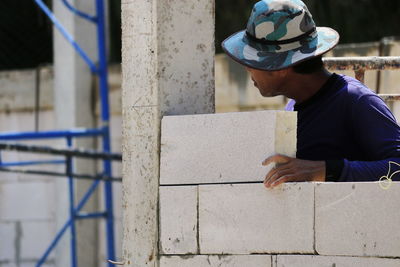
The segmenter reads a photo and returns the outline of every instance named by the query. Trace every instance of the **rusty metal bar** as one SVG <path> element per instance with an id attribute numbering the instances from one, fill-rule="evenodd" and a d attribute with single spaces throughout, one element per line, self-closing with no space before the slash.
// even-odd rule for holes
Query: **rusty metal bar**
<path id="1" fill-rule="evenodd" d="M 385 102 L 394 101 L 400 101 L 400 94 L 379 94 L 379 98 L 380 96 Z"/>
<path id="2" fill-rule="evenodd" d="M 34 175 L 38 175 L 51 176 L 55 178 L 64 178 L 68 176 L 72 177 L 76 179 L 97 180 L 107 181 L 114 182 L 122 182 L 122 178 L 120 177 L 115 177 L 109 176 L 102 174 L 92 175 L 88 174 L 66 173 L 61 172 L 57 172 L 38 170 L 33 170 L 17 169 L 0 167 L 0 172 L 17 173 Z"/>
<path id="3" fill-rule="evenodd" d="M 0 150 L 5 150 L 27 152 L 49 154 L 65 156 L 77 157 L 93 159 L 103 159 L 121 161 L 122 159 L 122 155 L 117 153 L 98 152 L 93 150 L 73 149 L 65 148 L 67 149 L 58 149 L 46 146 L 27 145 L 15 143 L 6 143 L 0 142 Z"/>
<path id="4" fill-rule="evenodd" d="M 355 78 L 361 82 L 364 83 L 365 75 L 365 70 L 363 69 L 357 69 L 359 70 L 355 70 Z"/>
<path id="5" fill-rule="evenodd" d="M 327 68 L 333 70 L 354 70 L 352 71 L 361 70 L 387 70 L 400 69 L 400 57 L 328 57 L 323 59 L 324 63 Z"/>

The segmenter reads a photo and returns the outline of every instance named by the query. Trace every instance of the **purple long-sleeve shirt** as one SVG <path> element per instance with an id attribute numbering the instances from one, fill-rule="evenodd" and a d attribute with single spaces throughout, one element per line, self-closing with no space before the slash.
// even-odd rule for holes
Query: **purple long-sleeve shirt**
<path id="1" fill-rule="evenodd" d="M 289 103 L 286 109 L 298 111 L 297 148 L 297 158 L 311 160 L 325 160 L 338 171 L 336 177 L 327 177 L 327 181 L 375 181 L 388 174 L 390 161 L 400 163 L 400 129 L 394 117 L 382 99 L 357 80 L 348 76 L 333 74 L 318 92 L 308 100 L 299 104 Z M 391 173 L 400 169 L 399 165 L 391 164 Z M 399 175 L 392 176 L 393 180 L 398 180 Z"/>

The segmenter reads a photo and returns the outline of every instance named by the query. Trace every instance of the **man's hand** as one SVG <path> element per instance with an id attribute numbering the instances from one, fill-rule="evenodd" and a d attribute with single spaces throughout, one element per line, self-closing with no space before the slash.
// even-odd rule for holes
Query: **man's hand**
<path id="1" fill-rule="evenodd" d="M 266 166 L 272 163 L 276 163 L 276 166 L 270 170 L 265 179 L 264 184 L 266 188 L 274 187 L 282 183 L 288 182 L 313 181 L 325 181 L 325 161 L 317 161 L 303 160 L 282 155 L 275 155 L 270 157 L 263 161 L 262 165 Z"/>

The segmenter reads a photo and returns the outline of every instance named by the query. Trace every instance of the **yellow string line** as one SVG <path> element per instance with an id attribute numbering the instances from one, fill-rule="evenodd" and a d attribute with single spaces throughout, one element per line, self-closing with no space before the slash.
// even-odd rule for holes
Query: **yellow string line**
<path id="1" fill-rule="evenodd" d="M 392 183 L 392 178 L 395 174 L 400 173 L 400 170 L 396 171 L 392 174 L 390 176 L 391 168 L 391 164 L 394 164 L 400 167 L 400 164 L 392 161 L 389 161 L 389 169 L 387 175 L 380 177 L 379 181 L 379 185 L 383 190 L 387 190 L 391 187 Z"/>

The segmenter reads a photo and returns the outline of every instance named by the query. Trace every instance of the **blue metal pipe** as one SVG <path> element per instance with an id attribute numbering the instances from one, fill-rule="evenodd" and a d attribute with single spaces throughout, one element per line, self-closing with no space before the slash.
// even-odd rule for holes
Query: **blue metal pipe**
<path id="1" fill-rule="evenodd" d="M 99 136 L 103 135 L 104 129 L 72 129 L 74 130 L 62 131 L 54 131 L 32 132 L 16 132 L 0 133 L 0 140 L 11 140 L 44 139 L 56 138 L 77 137 L 82 137 Z"/>
<path id="2" fill-rule="evenodd" d="M 72 12 L 78 16 L 79 16 L 94 23 L 97 23 L 97 18 L 94 16 L 88 14 L 79 10 L 73 6 L 66 0 L 62 0 L 62 1 L 66 7 L 72 11 Z"/>
<path id="3" fill-rule="evenodd" d="M 2 162 L 0 163 L 0 167 L 4 167 L 21 166 L 38 165 L 57 164 L 65 164 L 65 160 L 50 160 L 46 161 L 30 161 L 12 162 Z"/>
<path id="4" fill-rule="evenodd" d="M 69 195 L 70 213 L 70 217 L 72 220 L 70 225 L 71 237 L 70 241 L 71 257 L 71 266 L 73 267 L 77 267 L 77 259 L 76 238 L 75 216 L 75 207 L 74 194 L 75 196 L 74 189 L 74 182 L 73 177 L 69 174 L 73 173 L 73 165 L 72 158 L 68 156 L 66 158 L 66 166 L 67 170 L 66 171 L 68 175 Z M 67 140 L 67 145 L 70 149 L 72 146 L 72 138 L 68 137 Z"/>
<path id="5" fill-rule="evenodd" d="M 104 182 L 105 198 L 105 206 L 107 213 L 106 221 L 107 239 L 107 243 L 108 259 L 115 261 L 115 254 L 114 239 L 115 241 L 114 232 L 114 226 L 113 207 L 113 203 L 112 184 L 109 180 Z M 112 172 L 111 167 L 111 162 L 108 160 L 104 160 L 104 173 L 107 175 L 111 175 Z M 105 136 L 103 142 L 104 140 L 103 146 L 104 144 L 104 150 L 109 149 L 109 136 Z M 111 264 L 109 264 L 109 267 L 114 266 Z"/>
<path id="6" fill-rule="evenodd" d="M 41 266 L 46 260 L 48 256 L 57 244 L 64 233 L 71 224 L 73 220 L 73 218 L 69 218 L 69 219 L 64 225 L 61 229 L 56 235 L 56 237 L 55 237 L 46 251 L 38 262 L 37 267 Z M 95 190 L 99 183 L 98 179 L 96 182 L 95 180 L 80 201 L 75 209 L 74 214 L 78 214 L 83 207 L 89 199 L 91 195 Z"/>
<path id="7" fill-rule="evenodd" d="M 95 180 L 90 187 L 82 198 L 79 204 L 78 204 L 76 208 L 76 212 L 79 212 L 83 207 L 89 199 L 91 195 L 92 195 L 99 184 L 100 182 L 100 180 Z"/>
<path id="8" fill-rule="evenodd" d="M 108 93 L 107 68 L 107 58 L 106 49 L 105 28 L 104 0 L 96 0 L 96 16 L 92 17 L 78 10 L 69 4 L 67 1 L 63 0 L 65 5 L 76 14 L 89 20 L 96 19 L 97 24 L 98 52 L 99 67 L 98 68 L 60 23 L 54 15 L 41 0 L 34 0 L 50 19 L 55 26 L 70 43 L 88 65 L 93 73 L 98 75 L 100 90 L 102 127 L 96 135 L 102 135 L 103 139 L 103 152 L 108 153 L 111 151 L 110 146 L 109 111 Z M 115 260 L 114 233 L 113 208 L 112 195 L 112 183 L 106 180 L 104 188 L 105 192 L 105 197 L 107 241 L 107 253 L 108 259 Z M 100 180 L 96 180 L 91 186 L 76 208 L 72 211 L 70 220 L 65 224 L 65 229 L 71 225 L 71 233 L 73 228 L 74 220 L 77 214 L 82 208 L 88 200 L 100 182 Z M 108 160 L 104 160 L 104 174 L 111 177 L 111 162 Z M 59 232 L 51 246 L 46 252 L 48 253 L 41 259 L 43 263 L 49 252 L 55 246 L 62 233 Z M 36 139 L 43 138 L 74 137 L 66 134 L 64 135 L 54 136 L 44 135 L 41 137 L 35 135 L 29 136 Z M 23 139 L 29 139 L 26 134 L 16 138 Z M 2 140 L 15 140 L 15 134 L 13 138 Z M 113 266 L 110 262 L 109 267 Z"/>
<path id="9" fill-rule="evenodd" d="M 69 33 L 62 25 L 54 15 L 52 12 L 46 5 L 42 0 L 34 0 L 37 4 L 49 18 L 53 23 L 54 25 L 60 32 L 69 43 L 73 46 L 76 51 L 80 56 L 87 64 L 93 73 L 97 73 L 97 71 L 98 71 L 96 66 L 93 62 L 88 56 L 85 52 L 73 38 Z"/>
<path id="10" fill-rule="evenodd" d="M 103 126 L 108 126 L 109 118 L 109 114 L 108 81 L 107 57 L 106 48 L 105 30 L 104 17 L 104 11 L 103 0 L 97 0 L 96 5 L 98 18 L 98 41 L 99 45 L 98 50 L 99 66 L 99 70 L 98 74 L 99 80 L 101 107 L 101 115 L 103 122 Z"/>
<path id="11" fill-rule="evenodd" d="M 110 152 L 110 134 L 109 123 L 110 117 L 109 113 L 108 86 L 106 42 L 105 33 L 105 25 L 104 2 L 103 0 L 96 0 L 96 15 L 98 19 L 97 35 L 98 39 L 99 48 L 98 48 L 99 70 L 98 74 L 99 78 L 100 89 L 101 105 L 103 129 L 103 152 Z M 114 233 L 113 203 L 112 183 L 108 181 L 104 181 L 105 201 L 105 208 L 107 212 L 106 222 L 107 244 L 107 258 L 111 260 L 115 260 Z M 111 163 L 109 160 L 104 160 L 103 166 L 105 175 L 112 175 Z M 113 266 L 110 262 L 107 266 L 111 267 Z"/>
<path id="12" fill-rule="evenodd" d="M 76 214 L 75 217 L 77 219 L 86 219 L 99 218 L 103 218 L 107 216 L 107 212 L 100 212 L 96 213 L 80 214 Z"/>
<path id="13" fill-rule="evenodd" d="M 51 252 L 55 247 L 65 232 L 71 224 L 73 220 L 70 218 L 63 226 L 60 231 L 56 234 L 56 236 L 53 240 L 50 245 L 46 250 L 45 252 L 36 265 L 36 267 L 40 267 L 43 263 L 44 264 L 47 258 Z"/>

